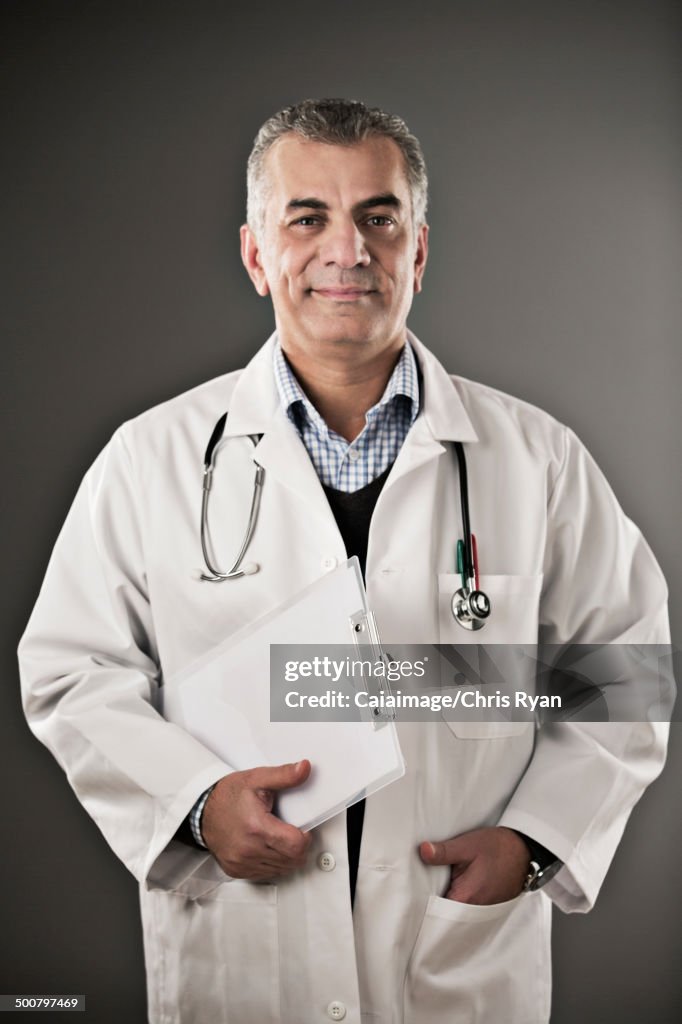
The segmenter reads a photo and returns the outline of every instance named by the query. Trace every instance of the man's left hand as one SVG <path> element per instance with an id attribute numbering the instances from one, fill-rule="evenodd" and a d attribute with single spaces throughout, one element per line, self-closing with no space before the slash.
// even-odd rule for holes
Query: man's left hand
<path id="1" fill-rule="evenodd" d="M 419 849 L 422 860 L 428 865 L 451 865 L 451 881 L 445 897 L 463 903 L 486 905 L 507 901 L 520 894 L 529 870 L 530 857 L 528 847 L 517 833 L 505 827 L 481 828 L 440 842 L 421 842 Z"/>

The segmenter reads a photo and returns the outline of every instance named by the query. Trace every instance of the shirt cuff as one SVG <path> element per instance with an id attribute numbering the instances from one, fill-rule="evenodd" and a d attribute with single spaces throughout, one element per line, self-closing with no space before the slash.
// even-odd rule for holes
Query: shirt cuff
<path id="1" fill-rule="evenodd" d="M 189 822 L 192 836 L 196 844 L 204 849 L 208 849 L 203 837 L 201 830 L 201 821 L 204 808 L 207 800 L 215 785 L 212 785 L 201 795 L 194 805 L 189 813 Z"/>

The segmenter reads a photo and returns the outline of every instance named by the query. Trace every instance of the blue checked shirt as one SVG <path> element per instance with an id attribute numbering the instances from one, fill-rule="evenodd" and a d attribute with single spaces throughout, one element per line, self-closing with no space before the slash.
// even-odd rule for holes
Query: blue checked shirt
<path id="1" fill-rule="evenodd" d="M 351 443 L 329 428 L 302 390 L 278 342 L 274 350 L 274 371 L 281 402 L 302 439 L 321 482 L 338 490 L 351 493 L 369 484 L 386 470 L 394 461 L 419 410 L 419 385 L 416 361 L 410 345 L 406 343 L 380 400 L 366 414 L 366 426 Z"/>
<path id="2" fill-rule="evenodd" d="M 410 345 L 406 343 L 380 400 L 366 414 L 366 425 L 351 443 L 330 429 L 302 390 L 278 342 L 274 350 L 274 374 L 281 402 L 303 441 L 320 480 L 325 485 L 350 493 L 366 486 L 379 476 L 393 463 L 419 411 L 420 402 L 419 383 L 416 360 Z M 200 846 L 205 847 L 201 832 L 201 816 L 212 787 L 203 793 L 190 812 L 190 824 L 193 837 Z"/>

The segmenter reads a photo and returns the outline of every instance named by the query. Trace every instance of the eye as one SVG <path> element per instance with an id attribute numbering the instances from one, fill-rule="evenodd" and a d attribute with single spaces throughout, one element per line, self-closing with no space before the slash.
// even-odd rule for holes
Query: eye
<path id="1" fill-rule="evenodd" d="M 392 217 L 382 215 L 373 215 L 366 220 L 368 224 L 373 227 L 381 227 L 390 226 L 395 223 Z"/>
<path id="2" fill-rule="evenodd" d="M 292 226 L 300 226 L 305 227 L 316 226 L 321 222 L 319 217 L 307 215 L 297 219 L 292 222 Z"/>

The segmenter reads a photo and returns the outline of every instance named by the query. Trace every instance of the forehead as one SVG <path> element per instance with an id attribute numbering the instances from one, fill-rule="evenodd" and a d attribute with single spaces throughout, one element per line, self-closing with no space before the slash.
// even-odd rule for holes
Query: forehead
<path id="1" fill-rule="evenodd" d="M 292 133 L 279 139 L 266 154 L 265 166 L 270 203 L 282 206 L 294 198 L 313 197 L 321 199 L 332 205 L 352 204 L 368 197 L 391 192 L 409 206 L 409 189 L 402 152 L 393 140 L 385 137 L 374 137 L 350 146 L 335 145 L 305 140 Z"/>

